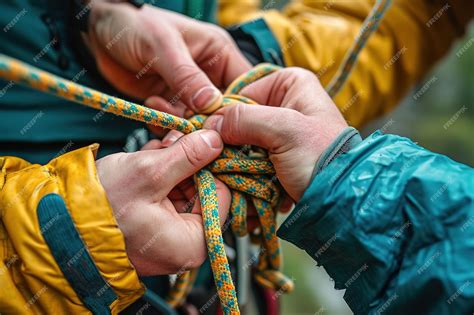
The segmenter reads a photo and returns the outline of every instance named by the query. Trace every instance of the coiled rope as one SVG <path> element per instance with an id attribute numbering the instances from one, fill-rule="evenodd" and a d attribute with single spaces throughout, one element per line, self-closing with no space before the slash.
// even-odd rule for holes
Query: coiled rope
<path id="1" fill-rule="evenodd" d="M 261 247 L 259 261 L 257 268 L 256 280 L 263 286 L 285 292 L 293 290 L 293 283 L 279 271 L 281 263 L 281 256 L 279 243 L 276 233 L 276 225 L 275 214 L 278 203 L 282 195 L 271 164 L 264 151 L 258 148 L 242 148 L 226 146 L 219 158 L 195 174 L 195 179 L 201 204 L 205 235 L 211 265 L 218 294 L 225 314 L 238 314 L 239 310 L 235 291 L 224 246 L 218 212 L 218 203 L 214 175 L 222 181 L 232 190 L 231 227 L 235 234 L 242 236 L 247 233 L 246 218 L 247 198 L 253 203 L 259 217 L 261 232 Z M 201 128 L 207 116 L 198 114 L 188 120 L 158 111 L 111 96 L 64 79 L 4 55 L 0 55 L 0 77 L 45 92 L 94 108 L 156 126 L 189 133 Z M 278 66 L 262 64 L 238 78 L 228 88 L 223 99 L 222 106 L 227 106 L 238 103 L 256 104 L 253 101 L 237 94 L 246 85 L 278 70 Z M 189 291 L 195 276 L 195 272 L 185 272 L 179 275 L 167 301 L 173 306 L 179 305 Z"/>
<path id="2" fill-rule="evenodd" d="M 224 314 L 240 314 L 235 290 L 224 246 L 218 213 L 218 204 L 216 188 L 213 174 L 227 185 L 232 191 L 231 214 L 231 229 L 239 237 L 247 234 L 246 218 L 249 200 L 255 206 L 260 222 L 260 236 L 261 246 L 255 279 L 262 286 L 289 293 L 294 287 L 293 282 L 280 272 L 281 256 L 279 242 L 276 236 L 276 214 L 279 202 L 282 197 L 282 191 L 274 174 L 274 169 L 265 152 L 259 148 L 251 147 L 242 148 L 226 146 L 219 158 L 195 174 L 195 182 L 199 191 L 206 240 L 210 262 L 218 294 Z M 0 54 L 0 77 L 48 93 L 103 111 L 156 126 L 180 131 L 186 134 L 201 128 L 207 116 L 197 115 L 188 120 L 163 112 L 158 111 L 111 96 L 64 79 L 31 66 L 18 60 Z M 327 88 L 328 93 L 333 96 L 340 90 L 354 65 L 360 52 L 390 4 L 391 0 L 378 0 L 363 25 L 359 35 Z M 222 106 L 227 106 L 238 103 L 255 104 L 255 102 L 238 94 L 243 87 L 279 69 L 279 67 L 269 64 L 262 64 L 237 78 L 225 91 Z M 178 275 L 167 299 L 168 303 L 175 307 L 181 304 L 192 287 L 197 271 L 188 271 Z"/>

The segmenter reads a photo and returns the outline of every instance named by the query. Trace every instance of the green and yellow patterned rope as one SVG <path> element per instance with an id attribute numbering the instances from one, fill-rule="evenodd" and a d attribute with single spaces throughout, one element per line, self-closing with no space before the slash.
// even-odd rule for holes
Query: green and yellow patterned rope
<path id="1" fill-rule="evenodd" d="M 210 261 L 218 294 L 225 314 L 239 314 L 239 309 L 224 246 L 218 213 L 218 201 L 213 173 L 231 188 L 233 198 L 231 211 L 232 229 L 239 237 L 247 234 L 246 226 L 247 200 L 251 200 L 259 215 L 262 234 L 261 239 L 263 248 L 258 267 L 259 282 L 267 287 L 289 291 L 293 288 L 293 283 L 279 272 L 281 259 L 280 248 L 276 232 L 275 210 L 281 195 L 279 185 L 274 179 L 274 169 L 263 150 L 251 147 L 241 148 L 226 146 L 219 158 L 195 175 L 195 181 L 199 192 L 206 239 Z M 0 77 L 100 110 L 153 125 L 189 133 L 201 128 L 207 116 L 197 115 L 188 120 L 154 110 L 111 96 L 64 79 L 3 55 L 0 55 Z M 251 100 L 231 93 L 237 93 L 246 85 L 264 76 L 277 71 L 279 67 L 267 64 L 263 64 L 242 75 L 228 88 L 223 99 L 222 106 L 238 103 L 255 104 Z M 192 285 L 195 273 L 186 272 L 179 275 L 167 300 L 173 306 L 180 306 Z"/>
<path id="2" fill-rule="evenodd" d="M 327 93 L 333 98 L 341 89 L 353 68 L 361 51 L 365 46 L 369 38 L 377 28 L 382 18 L 391 4 L 391 0 L 377 0 L 371 10 L 369 14 L 362 25 L 357 38 L 354 40 L 353 44 L 344 57 L 344 58 L 336 73 L 329 83 L 326 88 Z"/>
<path id="3" fill-rule="evenodd" d="M 281 256 L 279 242 L 276 236 L 276 211 L 281 195 L 280 187 L 274 176 L 274 169 L 263 150 L 253 147 L 241 148 L 226 146 L 220 157 L 195 175 L 195 181 L 197 185 L 201 204 L 207 246 L 216 286 L 224 314 L 240 314 L 235 290 L 226 256 L 218 212 L 218 204 L 216 188 L 213 174 L 231 188 L 232 197 L 231 210 L 231 229 L 238 236 L 247 235 L 247 209 L 250 201 L 256 209 L 260 223 L 260 234 L 251 234 L 251 239 L 259 241 L 261 247 L 255 280 L 262 286 L 287 293 L 293 289 L 293 282 L 280 272 Z M 201 129 L 207 115 L 196 115 L 188 120 L 123 100 L 80 85 L 33 67 L 15 59 L 0 54 L 0 77 L 100 110 L 156 126 L 188 133 Z M 373 33 L 391 1 L 387 0 L 378 0 L 362 27 L 360 34 L 347 54 L 337 73 L 327 88 L 329 95 L 334 96 L 340 89 L 348 76 L 368 38 Z M 255 102 L 238 94 L 243 87 L 279 69 L 279 67 L 263 63 L 236 79 L 226 90 L 221 106 L 226 106 L 238 103 L 255 104 Z M 169 304 L 176 307 L 183 303 L 194 282 L 196 271 L 189 271 L 178 275 L 167 299 Z"/>

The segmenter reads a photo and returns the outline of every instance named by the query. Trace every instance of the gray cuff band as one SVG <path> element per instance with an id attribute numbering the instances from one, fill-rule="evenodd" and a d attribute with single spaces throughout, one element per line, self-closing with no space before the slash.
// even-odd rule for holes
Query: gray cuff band
<path id="1" fill-rule="evenodd" d="M 316 163 L 316 165 L 312 175 L 311 180 L 336 158 L 340 155 L 347 152 L 353 148 L 361 142 L 363 141 L 357 129 L 350 127 L 346 127 L 338 136 L 328 147 L 322 154 Z"/>

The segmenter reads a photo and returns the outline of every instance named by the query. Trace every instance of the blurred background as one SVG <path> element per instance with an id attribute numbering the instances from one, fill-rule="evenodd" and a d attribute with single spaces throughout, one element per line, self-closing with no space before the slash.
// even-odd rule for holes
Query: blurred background
<path id="1" fill-rule="evenodd" d="M 390 133 L 408 137 L 422 146 L 432 151 L 447 155 L 455 160 L 474 167 L 474 49 L 474 26 L 472 22 L 466 35 L 453 46 L 449 54 L 421 81 L 395 110 L 374 122 L 361 131 L 365 137 L 377 129 L 382 129 L 386 133 Z M 282 241 L 284 256 L 284 270 L 287 275 L 294 278 L 296 289 L 292 294 L 282 296 L 282 315 L 302 315 L 311 314 L 315 315 L 330 314 L 344 315 L 352 313 L 342 298 L 345 291 L 336 291 L 332 281 L 322 267 L 316 267 L 314 261 L 304 252 L 289 243 Z"/>

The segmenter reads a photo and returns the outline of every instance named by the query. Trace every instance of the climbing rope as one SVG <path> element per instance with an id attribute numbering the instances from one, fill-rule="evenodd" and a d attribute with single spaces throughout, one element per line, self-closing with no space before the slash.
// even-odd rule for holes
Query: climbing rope
<path id="1" fill-rule="evenodd" d="M 279 271 L 281 266 L 281 255 L 279 242 L 276 236 L 276 215 L 282 195 L 281 187 L 276 179 L 273 167 L 264 150 L 254 147 L 241 147 L 225 146 L 221 155 L 209 165 L 196 173 L 194 178 L 200 198 L 205 234 L 209 257 L 218 294 L 224 314 L 240 314 L 235 290 L 224 246 L 218 211 L 218 202 L 214 176 L 225 183 L 231 190 L 232 197 L 231 206 L 231 229 L 236 236 L 243 236 L 247 234 L 247 210 L 250 201 L 257 211 L 260 223 L 259 234 L 251 233 L 251 239 L 259 241 L 261 246 L 255 279 L 261 286 L 284 292 L 293 291 L 293 282 Z M 0 54 L 0 77 L 48 93 L 103 111 L 156 126 L 180 131 L 187 134 L 202 128 L 206 115 L 196 115 L 188 120 L 163 112 L 158 111 L 99 92 L 33 67 L 18 60 Z M 326 89 L 332 97 L 340 90 L 353 67 L 360 52 L 370 36 L 374 32 L 391 1 L 387 0 L 377 0 L 373 8 L 363 24 L 359 35 L 347 53 L 336 74 Z M 238 94 L 242 88 L 261 78 L 278 70 L 278 66 L 262 64 L 237 78 L 226 90 L 221 106 L 227 106 L 239 103 L 255 104 L 255 102 Z M 179 274 L 167 298 L 167 302 L 174 307 L 180 306 L 191 289 L 197 274 L 196 269 Z"/>
<path id="2" fill-rule="evenodd" d="M 329 83 L 326 88 L 327 93 L 332 97 L 333 97 L 340 91 L 356 62 L 359 54 L 372 34 L 377 28 L 382 18 L 391 4 L 391 0 L 377 0 L 363 23 L 358 35 L 354 41 L 353 44 L 346 54 L 337 71 Z"/>
<path id="3" fill-rule="evenodd" d="M 195 179 L 201 204 L 205 235 L 211 265 L 218 294 L 225 314 L 240 314 L 235 291 L 224 246 L 218 211 L 218 202 L 214 175 L 228 186 L 232 190 L 231 228 L 238 235 L 242 236 L 247 233 L 246 222 L 247 202 L 251 201 L 256 208 L 260 223 L 262 249 L 260 253 L 256 279 L 262 286 L 287 292 L 293 290 L 293 282 L 279 271 L 281 263 L 281 253 L 276 231 L 275 213 L 281 197 L 280 187 L 274 176 L 274 169 L 265 152 L 259 148 L 249 147 L 242 148 L 226 146 L 219 158 L 195 174 Z M 198 114 L 188 120 L 141 106 L 97 91 L 59 77 L 6 56 L 0 54 L 0 77 L 91 107 L 156 126 L 177 130 L 187 133 L 200 129 L 207 116 Z M 278 70 L 279 67 L 268 64 L 262 64 L 238 78 L 228 88 L 224 95 L 222 106 L 227 106 L 238 103 L 256 104 L 252 100 L 238 95 L 239 91 L 248 84 Z M 195 277 L 195 271 L 182 273 L 178 276 L 167 300 L 173 306 L 180 305 L 189 291 Z"/>

